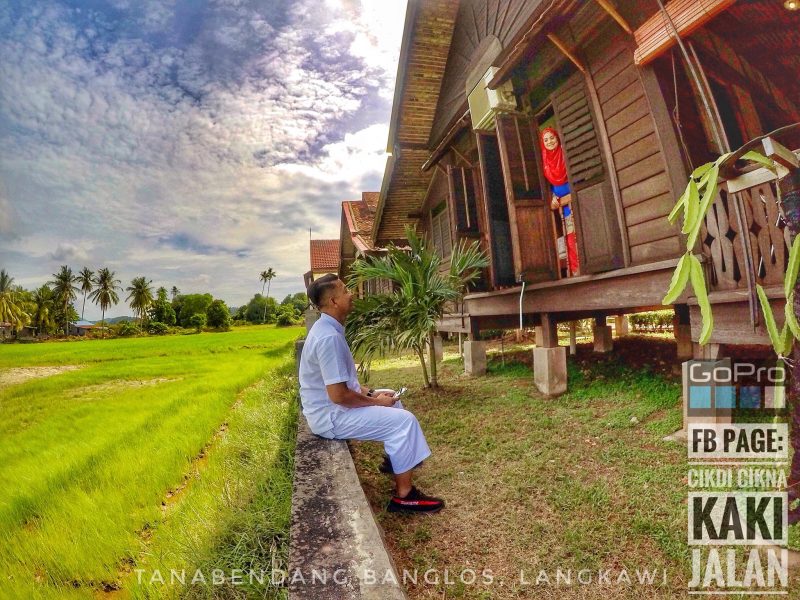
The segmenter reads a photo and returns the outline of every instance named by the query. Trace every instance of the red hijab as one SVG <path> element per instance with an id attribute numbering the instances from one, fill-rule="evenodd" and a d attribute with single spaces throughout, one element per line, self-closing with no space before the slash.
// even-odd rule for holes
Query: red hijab
<path id="1" fill-rule="evenodd" d="M 567 172 L 562 148 L 559 135 L 554 128 L 548 127 L 540 132 L 540 144 L 542 153 L 545 177 L 552 185 L 556 186 L 561 185 L 567 182 Z M 558 146 L 552 150 L 548 150 L 545 146 L 543 140 L 544 135 L 549 132 L 552 133 L 558 141 Z"/>

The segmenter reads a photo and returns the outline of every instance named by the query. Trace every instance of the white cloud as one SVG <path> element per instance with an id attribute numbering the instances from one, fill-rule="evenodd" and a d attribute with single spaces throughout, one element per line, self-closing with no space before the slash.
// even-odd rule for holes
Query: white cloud
<path id="1" fill-rule="evenodd" d="M 357 198 L 365 185 L 377 190 L 385 161 L 384 147 L 405 2 L 272 2 L 270 11 L 252 0 L 217 0 L 204 9 L 153 0 L 143 3 L 116 1 L 117 17 L 86 8 L 76 11 L 54 3 L 0 7 L 0 182 L 0 260 L 24 286 L 47 280 L 60 261 L 77 263 L 72 268 L 110 266 L 124 282 L 143 274 L 168 287 L 191 288 L 199 285 L 237 305 L 258 289 L 257 273 L 272 265 L 280 275 L 272 284 L 276 295 L 301 290 L 303 273 L 308 267 L 308 227 L 319 237 L 338 235 L 340 200 Z"/>
<path id="2" fill-rule="evenodd" d="M 89 254 L 82 248 L 70 243 L 62 243 L 64 242 L 58 244 L 56 250 L 49 255 L 51 259 L 60 263 L 83 263 L 89 260 Z"/>

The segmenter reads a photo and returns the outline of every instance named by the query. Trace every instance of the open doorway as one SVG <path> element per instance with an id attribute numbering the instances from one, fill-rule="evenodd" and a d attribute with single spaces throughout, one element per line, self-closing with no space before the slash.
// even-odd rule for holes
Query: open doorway
<path id="1" fill-rule="evenodd" d="M 493 287 L 507 287 L 515 284 L 510 221 L 499 146 L 496 136 L 491 134 L 477 134 L 480 161 L 481 175 L 483 182 L 486 207 L 489 243 L 492 261 Z"/>

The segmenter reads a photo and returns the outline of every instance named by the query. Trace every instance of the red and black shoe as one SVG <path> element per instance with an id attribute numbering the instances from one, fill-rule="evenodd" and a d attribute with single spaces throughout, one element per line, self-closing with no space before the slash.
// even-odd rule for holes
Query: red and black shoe
<path id="1" fill-rule="evenodd" d="M 438 498 L 425 495 L 416 488 L 412 486 L 411 491 L 404 497 L 392 496 L 387 507 L 387 512 L 407 512 L 434 513 L 440 511 L 445 505 L 444 501 Z"/>

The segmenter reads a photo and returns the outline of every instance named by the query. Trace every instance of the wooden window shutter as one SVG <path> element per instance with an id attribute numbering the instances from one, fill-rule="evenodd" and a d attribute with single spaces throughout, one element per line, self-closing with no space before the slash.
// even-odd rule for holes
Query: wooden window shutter
<path id="1" fill-rule="evenodd" d="M 445 209 L 440 216 L 440 221 L 442 245 L 443 251 L 442 256 L 447 257 L 451 255 L 452 246 L 449 217 L 448 213 Z"/>
<path id="2" fill-rule="evenodd" d="M 569 181 L 572 189 L 578 191 L 604 178 L 603 161 L 582 73 L 569 79 L 553 97 L 553 101 L 559 125 L 559 135 L 569 166 Z"/>
<path id="3" fill-rule="evenodd" d="M 736 0 L 671 0 L 665 4 L 665 8 L 681 37 L 686 37 L 692 32 L 706 23 L 733 4 Z M 659 10 L 634 32 L 634 36 L 637 46 L 634 55 L 634 60 L 637 65 L 644 65 L 652 61 L 675 44 L 674 30 L 665 15 Z"/>
<path id="4" fill-rule="evenodd" d="M 472 169 L 471 168 L 457 167 L 450 165 L 448 169 L 448 179 L 451 204 L 454 208 L 455 228 L 457 232 L 478 232 L 478 223 L 477 208 Z"/>
<path id="5" fill-rule="evenodd" d="M 540 162 L 537 140 L 530 117 L 516 115 L 497 115 L 497 130 L 508 208 L 513 258 L 516 279 L 531 282 L 550 280 L 558 278 L 553 222 L 549 207 L 549 194 L 547 201 L 543 196 L 538 166 Z"/>
<path id="6" fill-rule="evenodd" d="M 431 240 L 434 247 L 439 255 L 442 256 L 441 250 L 442 248 L 441 229 L 439 225 L 440 215 L 431 217 Z"/>
<path id="7" fill-rule="evenodd" d="M 604 167 L 603 155 L 596 132 L 595 119 L 588 96 L 583 74 L 576 72 L 551 98 L 559 128 L 560 137 L 565 157 L 572 196 L 571 209 L 574 215 L 582 274 L 602 272 L 624 267 L 623 242 L 613 192 Z"/>
<path id="8" fill-rule="evenodd" d="M 442 203 L 431 212 L 431 240 L 435 249 L 440 257 L 447 257 L 451 252 L 452 246 L 450 228 L 447 207 Z"/>

